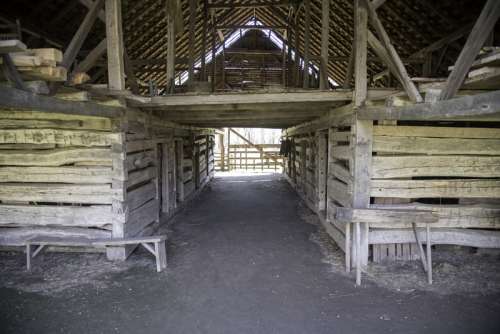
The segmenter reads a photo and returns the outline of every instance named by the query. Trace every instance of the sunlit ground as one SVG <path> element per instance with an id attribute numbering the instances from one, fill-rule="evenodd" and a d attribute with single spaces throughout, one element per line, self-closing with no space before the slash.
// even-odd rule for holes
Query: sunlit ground
<path id="1" fill-rule="evenodd" d="M 222 178 L 227 177 L 248 176 L 261 176 L 278 175 L 282 174 L 282 173 L 281 169 L 277 169 L 275 172 L 273 168 L 268 170 L 264 169 L 264 171 L 260 170 L 251 171 L 241 170 L 223 171 L 225 172 L 217 171 L 215 173 L 215 177 Z"/>

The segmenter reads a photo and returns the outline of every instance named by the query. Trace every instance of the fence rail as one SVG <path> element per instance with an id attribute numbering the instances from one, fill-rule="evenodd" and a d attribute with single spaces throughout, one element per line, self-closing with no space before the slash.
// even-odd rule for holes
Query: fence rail
<path id="1" fill-rule="evenodd" d="M 221 160 L 221 151 L 216 151 L 214 155 L 215 159 L 215 167 L 217 171 L 239 170 L 252 171 L 282 171 L 283 158 L 279 154 L 280 148 L 280 144 L 256 144 L 262 151 L 250 145 L 244 144 L 231 144 L 227 149 L 224 155 L 224 161 Z"/>

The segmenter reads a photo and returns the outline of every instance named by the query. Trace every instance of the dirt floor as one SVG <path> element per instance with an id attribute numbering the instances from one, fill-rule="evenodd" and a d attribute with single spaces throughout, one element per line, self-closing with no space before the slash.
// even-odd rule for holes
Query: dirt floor
<path id="1" fill-rule="evenodd" d="M 441 248 L 434 251 L 435 285 L 428 286 L 418 262 L 371 265 L 361 287 L 355 287 L 353 275 L 343 272 L 343 253 L 330 241 L 318 224 L 317 218 L 305 207 L 286 181 L 275 175 L 218 177 L 192 204 L 162 228 L 169 236 L 168 250 L 169 266 L 166 272 L 156 274 L 153 258 L 144 251 L 136 251 L 125 263 L 109 263 L 103 254 L 76 254 L 44 253 L 35 259 L 33 273 L 24 272 L 24 254 L 17 252 L 0 252 L 0 333 L 310 333 L 500 333 L 500 258 L 498 253 L 479 253 L 471 249 Z"/>

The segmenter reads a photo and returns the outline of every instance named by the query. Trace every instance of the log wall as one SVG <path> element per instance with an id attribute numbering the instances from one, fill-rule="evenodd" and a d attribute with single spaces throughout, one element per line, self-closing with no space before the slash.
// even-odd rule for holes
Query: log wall
<path id="1" fill-rule="evenodd" d="M 445 122 L 433 121 L 363 121 L 363 137 L 356 133 L 358 124 L 354 110 L 343 107 L 341 111 L 342 117 L 331 118 L 331 126 L 319 130 L 306 124 L 284 132 L 284 136 L 292 141 L 292 147 L 285 164 L 285 173 L 292 185 L 306 201 L 310 207 L 318 213 L 328 233 L 346 253 L 346 264 L 350 264 L 355 255 L 352 251 L 352 224 L 337 217 L 337 209 L 341 207 L 354 211 L 353 192 L 366 191 L 371 199 L 367 209 L 426 211 L 439 218 L 433 225 L 432 239 L 438 244 L 452 244 L 479 247 L 500 247 L 500 122 L 449 121 Z M 362 256 L 377 261 L 419 258 L 410 224 L 393 215 L 373 216 L 375 211 L 359 210 L 355 212 L 366 217 L 356 217 L 357 221 L 376 222 L 376 229 L 373 225 L 363 233 L 361 242 L 366 251 Z M 369 174 L 365 184 L 355 177 L 354 167 Z M 322 162 L 326 158 L 328 162 L 326 167 L 327 181 L 322 179 Z M 319 148 L 327 130 L 327 151 Z M 322 199 L 326 199 L 326 211 L 323 208 Z M 360 154 L 367 149 L 367 156 Z M 322 194 L 326 191 L 326 198 Z"/>
<path id="2" fill-rule="evenodd" d="M 0 246 L 22 246 L 27 239 L 36 236 L 56 236 L 90 238 L 116 238 L 140 236 L 152 234 L 158 229 L 161 217 L 171 217 L 184 199 L 192 196 L 212 178 L 214 172 L 212 131 L 182 128 L 174 124 L 164 122 L 149 114 L 127 108 L 122 117 L 115 119 L 35 111 L 1 110 L 0 115 Z M 125 259 L 134 248 L 128 247 L 108 247 L 107 254 L 109 259 Z M 194 178 L 193 165 L 197 174 Z"/>

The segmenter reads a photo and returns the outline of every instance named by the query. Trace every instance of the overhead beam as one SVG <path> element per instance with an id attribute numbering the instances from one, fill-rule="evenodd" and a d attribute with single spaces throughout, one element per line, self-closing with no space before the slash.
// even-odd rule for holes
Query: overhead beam
<path id="1" fill-rule="evenodd" d="M 329 89 L 328 78 L 328 71 L 329 41 L 329 29 L 330 23 L 329 19 L 330 9 L 330 0 L 322 0 L 322 18 L 321 22 L 322 26 L 321 35 L 321 57 L 320 80 L 320 89 Z"/>
<path id="2" fill-rule="evenodd" d="M 234 3 L 232 0 L 231 2 L 219 3 L 210 4 L 209 3 L 208 8 L 220 9 L 224 9 L 247 8 L 257 8 L 275 6 L 287 6 L 291 3 L 290 2 L 289 0 L 285 0 L 283 1 L 271 1 L 255 3 Z"/>
<path id="3" fill-rule="evenodd" d="M 357 110 L 358 119 L 373 120 L 466 120 L 482 121 L 500 120 L 500 91 L 485 93 L 474 95 L 469 95 L 461 97 L 433 103 L 424 103 L 412 105 L 405 107 L 367 107 Z"/>
<path id="4" fill-rule="evenodd" d="M 268 30 L 279 29 L 287 29 L 287 26 L 281 25 L 217 25 L 216 28 L 217 29 L 233 30 L 238 29 L 264 29 Z"/>
<path id="5" fill-rule="evenodd" d="M 189 65 L 188 76 L 189 84 L 192 84 L 194 77 L 194 69 L 195 57 L 194 53 L 195 45 L 195 40 L 196 36 L 195 31 L 196 18 L 197 4 L 198 0 L 189 0 L 189 62 L 188 67 Z"/>
<path id="6" fill-rule="evenodd" d="M 369 13 L 370 24 L 374 27 L 384 47 L 390 58 L 392 64 L 386 64 L 394 67 L 398 74 L 398 78 L 400 79 L 403 86 L 410 99 L 415 103 L 424 101 L 423 100 L 415 85 L 411 80 L 408 74 L 404 65 L 391 42 L 389 37 L 382 24 L 379 18 L 375 8 L 371 2 L 367 0 L 365 0 L 366 2 Z"/>
<path id="7" fill-rule="evenodd" d="M 67 101 L 60 99 L 36 94 L 17 89 L 0 86 L 0 107 L 5 108 L 26 109 L 57 113 L 94 116 L 109 117 L 119 117 L 123 114 L 124 109 L 116 107 L 106 106 L 90 102 Z"/>
<path id="8" fill-rule="evenodd" d="M 311 20 L 311 5 L 310 0 L 304 0 L 305 15 L 304 36 L 304 54 L 303 59 L 304 63 L 303 70 L 303 85 L 302 85 L 305 89 L 309 88 L 309 79 L 310 57 L 310 52 Z"/>
<path id="9" fill-rule="evenodd" d="M 459 89 L 463 82 L 474 61 L 500 16 L 500 1 L 496 0 L 488 0 L 484 7 L 471 32 L 447 80 L 446 85 L 439 98 L 441 100 L 446 100 L 452 98 Z"/>
<path id="10" fill-rule="evenodd" d="M 73 37 L 70 43 L 64 52 L 63 57 L 61 64 L 64 67 L 68 69 L 73 63 L 75 61 L 76 57 L 89 33 L 96 19 L 98 14 L 104 3 L 104 0 L 96 0 L 92 5 L 86 15 L 83 21 L 79 27 L 77 31 Z"/>
<path id="11" fill-rule="evenodd" d="M 99 59 L 106 53 L 107 47 L 107 41 L 105 37 L 95 48 L 91 50 L 87 56 L 82 61 L 78 63 L 73 72 L 73 73 L 82 72 L 88 72 L 91 68 L 95 66 Z"/>
<path id="12" fill-rule="evenodd" d="M 166 91 L 169 95 L 174 92 L 175 84 L 175 38 L 175 10 L 174 6 L 171 2 L 167 2 L 166 8 L 167 30 L 167 50 L 166 73 Z"/>

